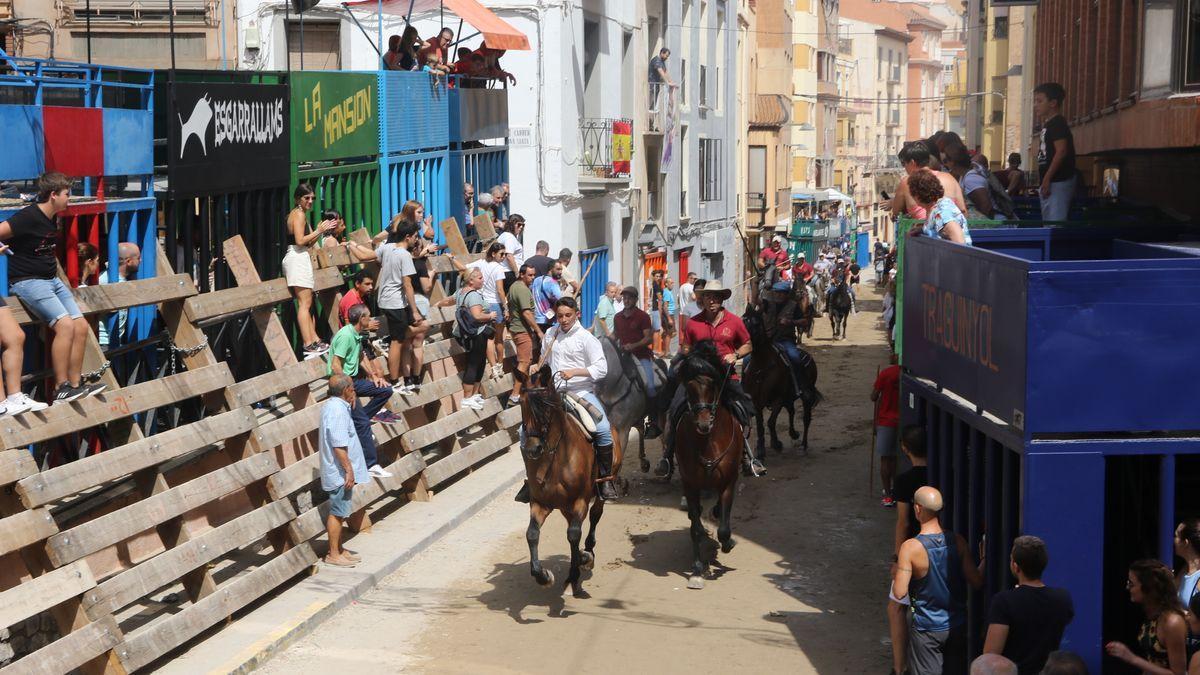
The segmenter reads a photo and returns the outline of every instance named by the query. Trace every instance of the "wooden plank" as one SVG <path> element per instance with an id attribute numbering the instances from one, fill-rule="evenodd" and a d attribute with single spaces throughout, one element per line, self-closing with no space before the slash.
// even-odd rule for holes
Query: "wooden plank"
<path id="1" fill-rule="evenodd" d="M 482 386 L 482 395 L 486 398 L 496 396 L 502 393 L 506 393 L 511 392 L 514 383 L 512 373 L 506 373 L 503 377 L 494 379 L 488 379 L 483 381 Z"/>
<path id="2" fill-rule="evenodd" d="M 495 399 L 488 399 L 481 410 L 468 409 L 455 412 L 407 433 L 402 438 L 402 442 L 405 449 L 411 452 L 427 446 L 495 415 L 501 411 L 501 404 Z"/>
<path id="3" fill-rule="evenodd" d="M 263 450 L 277 447 L 317 429 L 319 425 L 321 412 L 319 404 L 314 404 L 273 421 L 261 424 L 259 431 L 255 434 L 255 438 Z"/>
<path id="4" fill-rule="evenodd" d="M 314 271 L 314 292 L 318 293 L 324 291 L 345 287 L 345 280 L 338 268 L 334 267 L 329 267 Z"/>
<path id="5" fill-rule="evenodd" d="M 428 258 L 428 264 L 433 271 L 440 274 L 457 272 L 457 269 L 452 262 L 445 254 Z M 459 256 L 456 254 L 457 261 L 464 265 L 467 265 L 481 258 L 481 254 L 470 254 L 466 256 Z"/>
<path id="6" fill-rule="evenodd" d="M 37 413 L 30 413 L 17 417 L 10 416 L 0 419 L 0 435 L 6 448 L 19 448 L 26 445 L 76 432 L 115 420 L 126 419 L 137 413 L 180 401 L 228 386 L 234 381 L 227 364 L 221 363 L 194 371 L 185 372 L 119 389 L 112 390 L 64 405 L 56 405 Z"/>
<path id="7" fill-rule="evenodd" d="M 276 369 L 282 368 L 298 361 L 288 336 L 279 319 L 270 308 L 259 308 L 253 311 L 252 316 L 263 340 L 264 346 Z M 226 263 L 234 276 L 239 286 L 251 286 L 263 283 L 242 238 L 239 234 L 223 242 Z M 302 407 L 308 398 L 301 392 L 302 398 L 294 402 L 298 407 Z"/>
<path id="8" fill-rule="evenodd" d="M 268 478 L 266 482 L 267 489 L 272 499 L 281 499 L 314 483 L 319 477 L 320 453 L 313 453 L 285 467 Z M 386 447 L 408 431 L 407 423 L 402 421 L 395 424 L 385 424 L 377 423 L 372 425 L 372 430 L 375 436 L 377 445 L 381 449 Z"/>
<path id="9" fill-rule="evenodd" d="M 122 446 L 38 473 L 19 482 L 15 489 L 27 508 L 54 502 L 101 484 L 121 478 L 135 472 L 248 432 L 257 425 L 252 408 L 244 407 L 233 411 L 210 417 Z"/>
<path id="10" fill-rule="evenodd" d="M 140 280 L 72 289 L 77 303 L 83 316 L 91 316 L 144 305 L 180 299 L 195 296 L 197 292 L 188 275 L 169 275 Z M 15 320 L 22 326 L 34 325 L 42 322 L 27 311 L 19 299 L 14 296 L 5 298 Z"/>
<path id="11" fill-rule="evenodd" d="M 398 395 L 393 397 L 393 401 L 399 401 L 391 409 L 400 412 L 421 407 L 442 399 L 462 390 L 461 375 L 452 375 L 421 386 L 420 392 L 408 395 Z"/>
<path id="12" fill-rule="evenodd" d="M 58 675 L 75 671 L 86 663 L 110 650 L 122 641 L 122 634 L 113 617 L 106 616 L 73 631 L 56 641 L 20 659 L 0 670 L 0 675 Z"/>
<path id="13" fill-rule="evenodd" d="M 209 292 L 190 298 L 184 302 L 184 309 L 189 321 L 197 322 L 216 317 L 272 305 L 291 300 L 291 295 L 284 279 L 275 279 L 270 281 Z"/>
<path id="14" fill-rule="evenodd" d="M 516 428 L 505 428 L 482 439 L 429 465 L 423 473 L 430 487 L 434 487 L 481 461 L 510 447 L 518 441 L 518 434 Z"/>
<path id="15" fill-rule="evenodd" d="M 84 560 L 34 578 L 6 591 L 0 592 L 0 625 L 8 627 L 35 615 L 65 601 L 77 597 L 96 585 L 90 569 Z"/>
<path id="16" fill-rule="evenodd" d="M 113 613 L 194 570 L 230 552 L 260 539 L 273 529 L 280 527 L 295 518 L 295 510 L 288 500 L 275 501 L 202 534 L 107 580 L 84 595 L 84 606 L 90 616 L 97 617 Z"/>
<path id="17" fill-rule="evenodd" d="M 452 217 L 439 222 L 439 227 L 442 231 L 444 240 L 450 252 L 457 256 L 462 257 L 468 256 L 469 252 L 462 234 L 456 219 Z"/>
<path id="18" fill-rule="evenodd" d="M 8 450 L 0 450 L 0 487 L 8 485 L 36 473 L 38 469 L 37 465 L 29 451 L 23 448 Z"/>
<path id="19" fill-rule="evenodd" d="M 478 238 L 483 242 L 487 242 L 495 239 L 499 236 L 489 215 L 481 214 L 474 217 L 473 222 Z"/>
<path id="20" fill-rule="evenodd" d="M 323 379 L 326 375 L 327 363 L 322 357 L 307 360 L 233 384 L 226 391 L 227 397 L 238 405 L 250 405 L 269 397 L 287 392 L 295 388 Z"/>
<path id="21" fill-rule="evenodd" d="M 231 582 L 207 597 L 175 614 L 127 636 L 124 645 L 117 650 L 125 667 L 132 672 L 143 667 L 281 585 L 315 563 L 318 558 L 310 545 L 301 544 Z"/>
<path id="22" fill-rule="evenodd" d="M 412 453 L 404 456 L 385 468 L 394 475 L 386 479 L 373 479 L 367 484 L 355 487 L 352 491 L 352 513 L 365 508 L 388 492 L 402 489 L 405 482 L 417 475 L 426 468 L 424 459 L 419 453 Z M 301 514 L 289 525 L 289 531 L 296 542 L 306 541 L 322 533 L 325 527 L 325 521 L 330 507 L 327 501 Z"/>
<path id="23" fill-rule="evenodd" d="M 36 509 L 21 512 L 0 520 L 0 556 L 40 542 L 58 532 L 58 527 L 47 509 Z"/>
<path id="24" fill-rule="evenodd" d="M 260 453 L 144 499 L 140 501 L 50 537 L 46 546 L 52 561 L 56 566 L 61 566 L 107 547 L 212 501 L 274 473 L 279 467 L 274 457 L 268 453 Z"/>

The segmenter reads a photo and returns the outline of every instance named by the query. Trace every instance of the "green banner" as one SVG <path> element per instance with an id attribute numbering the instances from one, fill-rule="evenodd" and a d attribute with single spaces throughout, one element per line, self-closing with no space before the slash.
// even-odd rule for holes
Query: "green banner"
<path id="1" fill-rule="evenodd" d="M 813 235 L 814 221 L 808 220 L 797 219 L 793 221 L 791 236 L 796 237 L 812 237 Z"/>
<path id="2" fill-rule="evenodd" d="M 292 159 L 293 163 L 377 155 L 379 151 L 379 123 L 377 111 L 377 76 L 373 74 L 338 72 L 292 72 L 291 80 Z"/>

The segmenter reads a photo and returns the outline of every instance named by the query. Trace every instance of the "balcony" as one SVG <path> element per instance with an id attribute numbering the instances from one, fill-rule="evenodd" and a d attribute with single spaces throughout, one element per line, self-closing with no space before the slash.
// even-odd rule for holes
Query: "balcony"
<path id="1" fill-rule="evenodd" d="M 496 81 L 453 76 L 450 84 L 448 105 L 449 113 L 449 135 L 451 143 L 458 143 L 490 139 L 505 138 L 508 134 L 508 122 L 507 89 Z M 404 119 L 411 124 L 412 118 L 405 115 Z M 395 109 L 400 110 L 406 109 L 402 103 Z"/>
<path id="2" fill-rule="evenodd" d="M 578 164 L 580 170 L 579 183 L 581 191 L 602 192 L 611 188 L 623 188 L 629 185 L 631 172 L 632 136 L 633 120 L 621 118 L 585 118 L 580 120 L 580 142 L 581 154 Z"/>

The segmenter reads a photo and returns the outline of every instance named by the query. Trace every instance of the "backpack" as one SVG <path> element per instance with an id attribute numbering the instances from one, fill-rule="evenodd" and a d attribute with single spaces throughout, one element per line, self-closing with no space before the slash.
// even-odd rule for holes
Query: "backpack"
<path id="1" fill-rule="evenodd" d="M 1017 219 L 1015 212 L 1015 205 L 1005 186 L 1000 181 L 996 175 L 989 171 L 985 171 L 986 175 L 990 197 L 996 213 L 1002 215 L 1007 219 Z"/>
<path id="2" fill-rule="evenodd" d="M 490 323 L 482 323 L 474 318 L 470 310 L 471 304 L 466 301 L 471 293 L 480 293 L 472 290 L 466 292 L 456 304 L 454 325 L 452 329 L 452 335 L 463 348 L 470 350 L 476 338 L 489 339 L 491 335 L 486 335 L 490 330 L 494 331 Z M 483 331 L 479 330 L 483 325 Z"/>

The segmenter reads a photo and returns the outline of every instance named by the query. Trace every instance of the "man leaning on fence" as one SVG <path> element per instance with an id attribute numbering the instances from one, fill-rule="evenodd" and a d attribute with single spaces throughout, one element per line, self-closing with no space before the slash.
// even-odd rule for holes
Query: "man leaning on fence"
<path id="1" fill-rule="evenodd" d="M 319 433 L 319 447 L 321 486 L 328 496 L 329 510 L 325 520 L 329 543 L 329 551 L 325 559 L 326 564 L 341 567 L 354 567 L 360 560 L 358 556 L 342 547 L 342 520 L 349 517 L 351 529 L 360 530 L 365 511 L 361 509 L 352 516 L 352 495 L 355 486 L 371 479 L 351 414 L 356 398 L 354 385 L 350 377 L 343 374 L 336 374 L 329 378 L 329 396 L 322 406 Z"/>

